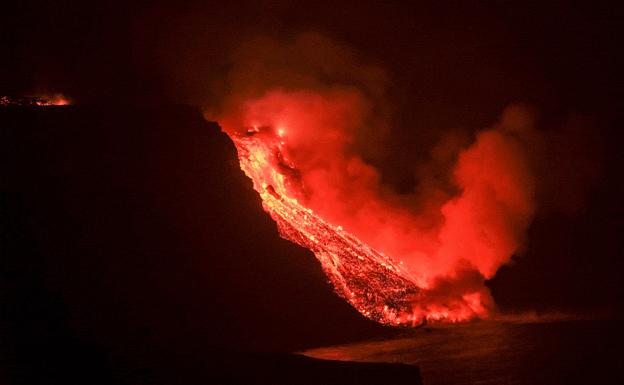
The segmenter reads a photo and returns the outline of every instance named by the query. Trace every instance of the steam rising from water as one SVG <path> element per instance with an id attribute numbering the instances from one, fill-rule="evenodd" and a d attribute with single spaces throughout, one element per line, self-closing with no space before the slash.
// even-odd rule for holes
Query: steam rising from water
<path id="1" fill-rule="evenodd" d="M 285 181 L 284 190 L 277 192 L 294 199 L 332 225 L 337 226 L 403 266 L 409 279 L 423 291 L 411 305 L 417 318 L 442 319 L 453 321 L 487 316 L 494 304 L 484 281 L 494 276 L 498 269 L 523 248 L 526 232 L 536 210 L 536 185 L 533 168 L 536 148 L 544 139 L 535 127 L 535 117 L 531 110 L 519 105 L 508 107 L 496 123 L 476 133 L 471 143 L 463 146 L 452 140 L 444 140 L 433 150 L 431 158 L 445 157 L 447 168 L 425 176 L 413 192 L 399 194 L 382 182 L 382 175 L 361 153 L 377 146 L 376 140 L 391 131 L 384 85 L 385 73 L 377 67 L 361 64 L 354 53 L 318 35 L 306 33 L 290 44 L 281 45 L 271 40 L 257 40 L 235 52 L 233 69 L 227 81 L 230 93 L 220 108 L 206 111 L 207 118 L 216 118 L 231 137 L 253 135 L 266 143 L 276 143 L 273 168 Z M 417 164 L 404 164 L 406 170 L 428 169 Z"/>

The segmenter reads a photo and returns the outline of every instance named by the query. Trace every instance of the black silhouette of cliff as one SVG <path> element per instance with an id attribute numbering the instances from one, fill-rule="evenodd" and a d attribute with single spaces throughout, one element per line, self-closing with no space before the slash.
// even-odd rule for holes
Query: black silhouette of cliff
<path id="1" fill-rule="evenodd" d="M 81 383 L 208 383 L 217 378 L 222 382 L 269 383 L 386 383 L 419 381 L 417 367 L 326 362 L 284 354 L 295 350 L 371 337 L 392 332 L 365 319 L 334 294 L 313 254 L 280 238 L 271 219 L 264 213 L 249 180 L 239 168 L 233 144 L 216 124 L 206 122 L 197 109 L 181 106 L 155 106 L 23 107 L 4 107 L 0 110 L 2 271 L 1 276 L 4 373 L 9 384 Z"/>

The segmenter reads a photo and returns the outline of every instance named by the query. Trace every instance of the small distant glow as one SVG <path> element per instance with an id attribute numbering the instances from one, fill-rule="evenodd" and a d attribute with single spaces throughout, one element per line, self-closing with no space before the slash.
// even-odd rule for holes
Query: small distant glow
<path id="1" fill-rule="evenodd" d="M 0 96 L 0 105 L 5 106 L 13 105 L 20 106 L 64 106 L 72 104 L 71 100 L 66 96 L 57 92 L 57 94 L 45 94 L 22 96 Z"/>
<path id="2" fill-rule="evenodd" d="M 283 137 L 285 134 L 285 129 L 283 127 L 279 127 L 277 130 L 277 134 L 279 137 Z"/>
<path id="3" fill-rule="evenodd" d="M 41 102 L 36 104 L 41 105 L 48 105 L 61 106 L 70 105 L 71 101 L 65 96 L 61 94 L 55 94 L 53 95 L 44 95 L 40 96 L 41 100 Z"/>

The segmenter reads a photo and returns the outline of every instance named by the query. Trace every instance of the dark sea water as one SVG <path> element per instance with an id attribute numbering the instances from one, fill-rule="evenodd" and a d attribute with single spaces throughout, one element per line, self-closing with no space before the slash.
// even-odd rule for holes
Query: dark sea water
<path id="1" fill-rule="evenodd" d="M 624 384 L 623 321 L 585 320 L 543 322 L 535 321 L 482 321 L 468 324 L 427 327 L 410 331 L 399 337 L 389 339 L 313 349 L 303 352 L 307 356 L 325 359 L 357 361 L 405 363 L 419 365 L 424 385 L 495 384 Z"/>

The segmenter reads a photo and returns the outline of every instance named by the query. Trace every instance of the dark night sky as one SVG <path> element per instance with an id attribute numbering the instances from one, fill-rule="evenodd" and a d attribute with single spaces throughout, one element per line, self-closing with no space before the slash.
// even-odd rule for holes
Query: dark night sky
<path id="1" fill-rule="evenodd" d="M 65 0 L 53 2 L 24 1 L 12 5 L 3 15 L 3 25 L 9 33 L 3 34 L 6 58 L 0 68 L 0 87 L 6 95 L 43 90 L 62 90 L 80 102 L 169 102 L 213 105 L 219 103 L 225 91 L 220 82 L 231 68 L 230 52 L 244 42 L 260 34 L 285 41 L 302 32 L 315 31 L 348 47 L 366 63 L 377 65 L 388 74 L 388 100 L 395 110 L 392 135 L 387 144 L 390 152 L 381 166 L 391 180 L 400 184 L 405 176 L 392 175 L 392 169 L 411 161 L 438 140 L 441 131 L 460 129 L 472 130 L 490 126 L 509 103 L 527 103 L 539 110 L 545 126 L 558 126 L 571 114 L 582 114 L 598 120 L 607 136 L 616 135 L 623 99 L 621 70 L 623 62 L 618 38 L 623 10 L 604 3 L 549 2 L 537 4 L 522 2 L 437 4 L 433 2 L 408 5 L 390 2 L 315 2 L 305 7 L 289 2 L 228 2 L 224 4 L 200 1 L 171 4 L 163 1 L 133 2 L 131 6 L 121 2 L 103 1 L 90 4 Z"/>
<path id="2" fill-rule="evenodd" d="M 81 100 L 145 97 L 178 101 L 183 100 L 197 101 L 211 77 L 223 75 L 226 55 L 237 44 L 259 34 L 285 38 L 302 31 L 316 30 L 348 45 L 389 72 L 394 86 L 401 89 L 404 102 L 423 124 L 454 125 L 460 120 L 467 124 L 486 124 L 506 105 L 514 101 L 532 102 L 544 109 L 556 111 L 572 109 L 578 112 L 612 110 L 622 95 L 616 83 L 621 62 L 617 40 L 621 10 L 604 5 L 580 5 L 551 2 L 547 5 L 505 4 L 404 5 L 382 2 L 315 2 L 302 11 L 298 5 L 287 2 L 229 2 L 225 4 L 198 1 L 175 5 L 159 2 L 134 2 L 131 6 L 104 0 L 94 5 L 68 1 L 46 2 L 23 1 L 4 14 L 9 60 L 3 60 L 2 86 L 18 91 L 40 87 L 62 88 Z"/>
<path id="3" fill-rule="evenodd" d="M 389 182 L 398 186 L 415 183 L 412 175 L 395 171 L 401 166 L 420 159 L 421 149 L 432 144 L 443 130 L 484 128 L 491 124 L 508 104 L 516 102 L 528 103 L 539 111 L 543 126 L 561 126 L 572 113 L 595 121 L 603 169 L 599 182 L 591 189 L 581 212 L 572 218 L 554 214 L 538 215 L 531 232 L 528 256 L 518 259 L 515 268 L 505 270 L 493 285 L 527 306 L 538 297 L 567 297 L 564 292 L 585 274 L 607 303 L 621 298 L 619 229 L 620 225 L 622 181 L 616 177 L 620 160 L 622 93 L 620 33 L 621 10 L 604 4 L 578 4 L 550 2 L 546 5 L 513 4 L 409 5 L 381 2 L 316 2 L 301 11 L 300 6 L 286 2 L 214 3 L 196 2 L 174 5 L 163 2 L 135 2 L 131 5 L 105 1 L 92 4 L 65 1 L 51 2 L 24 1 L 14 5 L 3 16 L 5 47 L 0 76 L 2 94 L 16 95 L 41 90 L 65 92 L 79 103 L 213 103 L 220 98 L 213 84 L 228 71 L 228 53 L 243 41 L 260 34 L 283 40 L 302 31 L 318 31 L 352 48 L 362 59 L 384 68 L 390 80 L 390 99 L 396 109 L 392 134 L 385 144 L 390 151 L 379 164 Z M 577 297 L 584 302 L 593 302 L 593 293 L 582 288 Z M 565 290 L 550 286 L 548 281 L 566 280 Z M 523 296 L 512 288 L 522 288 Z"/>
<path id="4" fill-rule="evenodd" d="M 573 2 L 474 4 L 403 4 L 399 2 L 314 2 L 304 6 L 295 2 L 177 2 L 173 4 L 157 1 L 118 2 L 18 1 L 1 12 L 3 58 L 0 62 L 0 95 L 20 95 L 42 91 L 67 93 L 78 105 L 125 105 L 203 104 L 218 103 L 222 89 L 214 86 L 230 70 L 229 51 L 254 36 L 265 35 L 281 40 L 306 31 L 316 31 L 349 47 L 363 60 L 385 69 L 389 80 L 389 99 L 394 108 L 394 130 L 384 144 L 387 150 L 377 161 L 387 182 L 401 188 L 418 182 L 401 166 L 422 159 L 422 148 L 429 148 L 444 131 L 470 132 L 492 125 L 506 105 L 516 102 L 527 103 L 540 111 L 540 128 L 563 126 L 570 116 L 580 116 L 593 122 L 592 154 L 600 161 L 599 175 L 573 213 L 561 212 L 551 198 L 568 194 L 565 188 L 551 186 L 550 199 L 544 200 L 530 230 L 526 252 L 500 271 L 489 284 L 500 308 L 511 310 L 563 310 L 622 314 L 623 305 L 622 184 L 620 164 L 624 164 L 621 153 L 624 96 L 622 40 L 622 10 L 602 2 Z M 559 181 L 556 169 L 545 161 L 539 175 Z M 134 198 L 117 189 L 115 195 L 131 206 Z M 312 269 L 310 275 L 321 281 L 320 271 L 307 265 L 296 269 Z M 245 289 L 253 293 L 253 280 L 234 297 L 243 299 Z M 132 141 L 122 144 L 124 157 L 131 153 Z M 81 136 L 77 147 L 99 139 Z M 161 187 L 165 182 L 145 182 L 144 188 Z M 31 171 L 27 166 L 15 165 L 14 173 Z M 179 227 L 199 230 L 199 222 Z M 181 214 L 172 214 L 176 221 L 190 219 Z M 345 309 L 343 320 L 355 323 Z M 113 124 L 111 117 L 96 133 Z M 191 282 L 180 290 L 192 293 Z M 124 119 L 123 110 L 117 110 L 114 116 Z M 114 277 L 115 266 L 104 266 Z M 175 208 L 162 200 L 157 206 Z M 168 127 L 174 127 L 174 117 L 169 117 Z M 260 290 L 261 296 L 270 297 L 269 291 Z M 148 158 L 161 165 L 150 151 Z M 140 270 L 137 264 L 125 274 Z M 133 129 L 126 122 L 120 129 Z M 105 140 L 115 141 L 114 133 Z"/>

